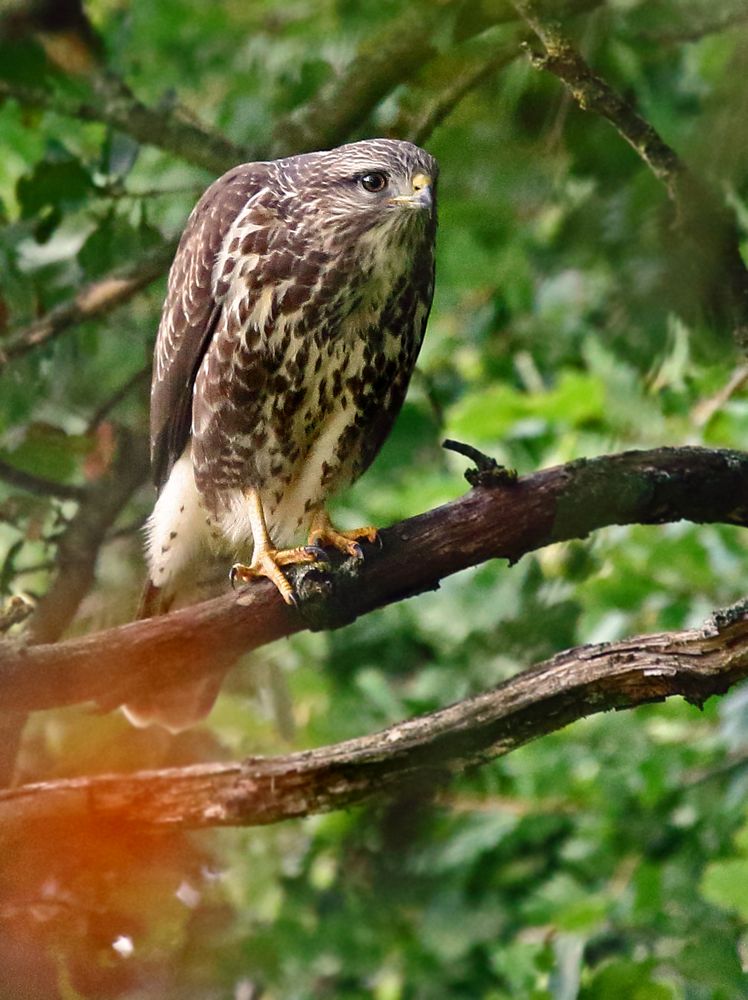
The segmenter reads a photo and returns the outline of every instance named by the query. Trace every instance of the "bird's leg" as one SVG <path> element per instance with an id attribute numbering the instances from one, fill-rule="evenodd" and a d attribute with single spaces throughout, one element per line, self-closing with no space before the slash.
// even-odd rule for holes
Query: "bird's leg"
<path id="1" fill-rule="evenodd" d="M 376 528 L 368 526 L 353 530 L 339 531 L 333 527 L 328 514 L 324 508 L 318 508 L 314 513 L 311 522 L 308 539 L 310 546 L 330 546 L 347 555 L 357 558 L 363 558 L 363 552 L 357 540 L 363 538 L 372 543 L 378 541 L 378 533 Z"/>
<path id="2" fill-rule="evenodd" d="M 323 554 L 312 545 L 283 550 L 279 550 L 273 547 L 270 539 L 260 496 L 256 489 L 250 487 L 247 491 L 250 523 L 254 545 L 252 562 L 249 566 L 239 563 L 235 564 L 230 571 L 230 579 L 233 587 L 237 581 L 245 582 L 261 576 L 267 577 L 274 583 L 286 603 L 292 605 L 297 604 L 291 583 L 287 580 L 280 568 L 283 565 L 313 562 Z"/>

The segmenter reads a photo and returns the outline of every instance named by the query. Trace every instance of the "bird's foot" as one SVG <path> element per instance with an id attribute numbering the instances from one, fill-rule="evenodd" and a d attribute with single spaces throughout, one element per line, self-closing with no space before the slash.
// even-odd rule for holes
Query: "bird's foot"
<path id="1" fill-rule="evenodd" d="M 371 543 L 379 542 L 378 530 L 372 526 L 365 526 L 359 529 L 340 531 L 334 528 L 326 514 L 319 514 L 313 519 L 308 538 L 310 546 L 325 546 L 334 548 L 344 554 L 359 559 L 363 558 L 363 552 L 359 540 L 364 539 Z"/>
<path id="2" fill-rule="evenodd" d="M 259 577 L 266 577 L 274 583 L 286 604 L 294 606 L 298 603 L 292 586 L 281 570 L 281 566 L 314 562 L 325 556 L 324 551 L 313 544 L 290 549 L 280 550 L 269 548 L 255 554 L 251 565 L 237 563 L 232 566 L 229 576 L 232 587 Z"/>

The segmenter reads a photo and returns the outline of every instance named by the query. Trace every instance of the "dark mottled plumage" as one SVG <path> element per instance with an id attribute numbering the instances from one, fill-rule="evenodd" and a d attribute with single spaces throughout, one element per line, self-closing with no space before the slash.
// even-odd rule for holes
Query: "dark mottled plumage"
<path id="1" fill-rule="evenodd" d="M 324 518 L 325 500 L 360 475 L 379 451 L 401 406 L 420 346 L 433 294 L 436 162 L 412 143 L 377 139 L 275 161 L 242 165 L 228 172 L 206 191 L 190 217 L 173 264 L 156 345 L 151 404 L 152 457 L 159 497 L 149 526 L 150 608 L 166 605 L 206 548 L 237 555 L 255 547 L 253 566 L 238 569 L 270 575 L 289 600 L 283 578 L 256 568 L 258 551 L 272 553 Z M 272 549 L 262 539 L 264 514 Z"/>

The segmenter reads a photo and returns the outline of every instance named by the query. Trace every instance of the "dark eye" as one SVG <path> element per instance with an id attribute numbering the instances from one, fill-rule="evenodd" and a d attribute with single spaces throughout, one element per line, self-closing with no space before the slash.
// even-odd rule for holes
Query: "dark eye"
<path id="1" fill-rule="evenodd" d="M 360 178 L 360 184 L 367 192 L 376 193 L 385 189 L 388 183 L 388 176 L 383 172 L 377 172 L 368 173 Z"/>

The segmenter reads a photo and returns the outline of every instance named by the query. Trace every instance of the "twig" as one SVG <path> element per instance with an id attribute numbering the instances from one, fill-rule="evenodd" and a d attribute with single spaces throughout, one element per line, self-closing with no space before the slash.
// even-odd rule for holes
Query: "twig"
<path id="1" fill-rule="evenodd" d="M 701 270 L 708 276 L 704 297 L 709 308 L 717 315 L 726 315 L 733 328 L 734 337 L 741 350 L 748 351 L 748 273 L 740 252 L 740 240 L 734 217 L 719 197 L 689 171 L 676 153 L 647 121 L 603 79 L 594 73 L 557 24 L 546 19 L 539 7 L 533 0 L 512 0 L 513 5 L 540 40 L 545 50 L 541 56 L 528 51 L 533 65 L 552 73 L 563 81 L 580 107 L 595 112 L 608 120 L 631 146 L 656 177 L 662 182 L 677 211 L 677 225 L 688 241 L 695 275 Z"/>
<path id="2" fill-rule="evenodd" d="M 89 485 L 80 506 L 57 541 L 55 563 L 57 571 L 50 588 L 39 601 L 28 627 L 28 636 L 33 643 L 51 643 L 58 639 L 72 620 L 80 603 L 92 584 L 99 550 L 111 526 L 134 492 L 148 477 L 149 463 L 146 445 L 142 438 L 120 429 L 117 444 L 117 452 L 110 472 Z"/>
<path id="3" fill-rule="evenodd" d="M 721 694 L 748 675 L 748 611 L 742 606 L 708 620 L 701 629 L 642 636 L 611 644 L 585 646 L 565 652 L 508 680 L 495 689 L 433 713 L 414 718 L 374 734 L 323 748 L 271 758 L 252 758 L 239 763 L 205 764 L 125 775 L 85 777 L 23 786 L 0 794 L 0 825 L 6 832 L 19 827 L 28 835 L 29 825 L 74 827 L 85 821 L 166 830 L 262 825 L 300 816 L 331 811 L 412 787 L 439 789 L 454 773 L 509 753 L 532 740 L 586 716 L 614 709 L 625 709 L 679 695 L 700 706 L 712 695 Z"/>
<path id="4" fill-rule="evenodd" d="M 711 5 L 708 16 L 682 27 L 642 31 L 641 37 L 658 44 L 674 44 L 686 42 L 698 41 L 709 35 L 724 31 L 748 21 L 748 10 L 742 2 L 740 6 L 733 10 L 719 10 L 717 5 Z M 683 12 L 679 9 L 678 14 L 682 18 Z"/>
<path id="5" fill-rule="evenodd" d="M 452 27 L 450 21 L 454 14 L 459 16 L 459 5 L 450 0 L 428 3 L 419 0 L 365 41 L 352 61 L 300 109 L 281 120 L 276 127 L 272 154 L 277 156 L 341 142 L 362 128 L 376 106 L 397 87 L 413 79 L 418 72 L 428 66 L 429 79 L 440 75 L 440 66 L 455 65 L 452 55 L 440 56 L 434 39 L 438 32 Z M 435 94 L 425 81 L 416 85 L 408 103 L 414 110 L 411 116 L 402 115 L 398 123 L 389 130 L 395 136 L 422 143 L 465 96 L 484 79 L 516 54 L 507 47 L 486 55 L 487 42 L 476 40 L 484 53 L 480 58 L 475 52 L 466 53 L 466 64 L 444 78 L 444 85 Z M 517 20 L 512 7 L 507 3 L 485 5 L 482 10 L 472 11 L 472 37 L 491 27 Z M 598 7 L 602 0 L 552 0 L 553 8 L 569 16 Z"/>
<path id="6" fill-rule="evenodd" d="M 432 57 L 436 51 L 432 37 L 435 28 L 444 20 L 447 5 L 420 1 L 410 4 L 400 16 L 390 21 L 363 44 L 354 59 L 299 110 L 279 121 L 276 128 L 272 155 L 281 156 L 309 149 L 330 146 L 342 141 L 355 129 L 361 127 L 372 110 L 394 87 L 407 81 L 417 69 Z"/>
<path id="7" fill-rule="evenodd" d="M 110 542 L 124 538 L 130 537 L 137 534 L 143 530 L 145 522 L 145 518 L 141 517 L 135 520 L 110 531 L 106 534 L 106 542 Z"/>
<path id="8" fill-rule="evenodd" d="M 466 51 L 457 69 L 455 65 L 456 53 L 451 53 L 429 63 L 429 81 L 413 88 L 406 94 L 407 108 L 412 110 L 403 109 L 392 129 L 393 134 L 409 139 L 417 144 L 424 144 L 436 129 L 469 93 L 515 58 L 519 38 L 517 32 L 510 37 L 503 36 L 486 50 L 485 40 L 481 40 L 480 52 Z M 441 80 L 440 85 L 434 89 L 433 80 L 435 75 Z"/>
<path id="9" fill-rule="evenodd" d="M 684 519 L 748 525 L 748 454 L 692 448 L 662 449 L 579 461 L 526 476 L 505 487 L 477 488 L 458 500 L 381 531 L 383 549 L 372 549 L 361 563 L 346 564 L 334 574 L 312 565 L 295 574 L 302 607 L 297 610 L 285 605 L 269 581 L 257 581 L 235 595 L 230 594 L 150 620 L 136 622 L 65 642 L 19 649 L 0 645 L 0 703 L 9 709 L 34 710 L 92 700 L 109 709 L 146 692 L 151 694 L 228 668 L 242 653 L 303 629 L 339 627 L 376 608 L 437 587 L 441 578 L 491 558 L 519 559 L 525 553 L 555 542 L 587 536 L 593 530 L 609 524 L 656 523 Z"/>
<path id="10" fill-rule="evenodd" d="M 744 751 L 734 751 L 723 760 L 715 765 L 710 767 L 697 768 L 685 772 L 682 777 L 682 785 L 686 787 L 693 787 L 713 780 L 731 776 L 734 772 L 744 770 L 748 765 L 748 754 Z"/>
<path id="11" fill-rule="evenodd" d="M 0 459 L 0 480 L 13 487 L 38 496 L 49 497 L 80 501 L 85 495 L 85 487 L 76 485 L 55 482 L 44 477 L 21 470 Z"/>
<path id="12" fill-rule="evenodd" d="M 194 201 L 198 200 L 204 190 L 204 185 L 192 185 L 169 188 L 155 188 L 136 190 L 125 187 L 119 179 L 113 183 L 97 185 L 95 191 L 95 196 L 104 201 L 143 201 L 187 195 Z"/>
<path id="13" fill-rule="evenodd" d="M 80 99 L 61 90 L 52 90 L 37 86 L 31 86 L 0 79 L 0 98 L 11 98 L 26 106 L 36 107 L 80 120 L 101 122 L 132 136 L 136 141 L 159 147 L 215 174 L 220 174 L 236 164 L 257 158 L 257 150 L 237 145 L 219 133 L 188 119 L 178 110 L 151 109 L 137 99 L 125 83 L 109 73 L 102 73 L 92 78 L 92 89 L 85 99 Z"/>
<path id="14" fill-rule="evenodd" d="M 471 7 L 471 17 L 475 18 L 474 34 L 457 47 L 453 46 L 425 64 L 411 86 L 406 92 L 398 118 L 390 130 L 393 135 L 421 144 L 427 141 L 433 132 L 471 91 L 516 58 L 518 45 L 529 36 L 528 27 L 521 23 L 509 26 L 516 18 L 516 13 L 508 2 L 504 5 L 486 5 L 480 13 Z M 599 7 L 603 0 L 553 0 L 551 7 L 557 16 L 572 17 Z"/>
<path id="15" fill-rule="evenodd" d="M 45 560 L 36 563 L 13 569 L 13 577 L 16 578 L 22 576 L 51 571 L 55 568 L 55 564 L 54 560 Z"/>
<path id="16" fill-rule="evenodd" d="M 560 78 L 566 85 L 581 109 L 594 111 L 609 120 L 666 187 L 674 201 L 678 198 L 678 182 L 685 169 L 677 154 L 664 142 L 654 128 L 646 121 L 600 77 L 593 72 L 556 23 L 546 20 L 533 0 L 512 0 L 514 6 L 543 44 L 546 53 L 539 56 L 526 47 L 530 60 L 536 68 L 547 70 Z"/>
<path id="17" fill-rule="evenodd" d="M 89 420 L 86 433 L 92 433 L 98 426 L 133 390 L 138 388 L 149 380 L 151 372 L 151 365 L 149 364 L 136 372 L 120 386 L 118 390 L 114 393 L 96 409 Z"/>
<path id="18" fill-rule="evenodd" d="M 0 369 L 10 361 L 51 340 L 71 326 L 103 315 L 128 300 L 163 274 L 169 266 L 176 250 L 177 241 L 173 240 L 150 252 L 135 262 L 83 287 L 73 298 L 53 308 L 40 319 L 10 336 L 7 342 L 0 346 Z"/>
<path id="19" fill-rule="evenodd" d="M 697 426 L 705 426 L 710 420 L 730 399 L 733 395 L 741 390 L 748 382 L 748 365 L 741 365 L 736 369 L 723 387 L 717 392 L 708 398 L 701 401 L 693 408 L 691 415 L 692 419 Z"/>

